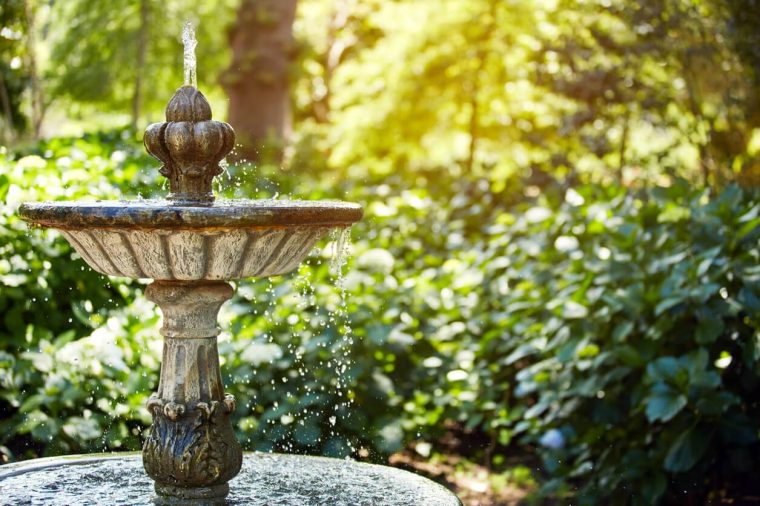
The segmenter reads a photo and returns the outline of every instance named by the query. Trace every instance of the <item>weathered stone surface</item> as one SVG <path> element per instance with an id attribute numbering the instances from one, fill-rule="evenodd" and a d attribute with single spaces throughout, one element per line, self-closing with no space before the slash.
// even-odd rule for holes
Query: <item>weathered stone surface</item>
<path id="1" fill-rule="evenodd" d="M 259 276 L 269 276 L 287 273 L 296 268 L 309 252 L 317 241 L 327 233 L 328 227 L 293 227 L 286 228 L 223 230 L 211 230 L 207 231 L 156 229 L 152 231 L 120 229 L 62 230 L 62 234 L 93 269 L 106 275 L 163 280 L 228 280 Z"/>
<path id="2" fill-rule="evenodd" d="M 0 466 L 0 486 L 3 492 L 0 503 L 12 505 L 32 504 L 50 506 L 94 505 L 123 506 L 188 505 L 271 506 L 340 505 L 375 506 L 461 506 L 461 502 L 440 484 L 401 469 L 358 462 L 346 459 L 264 453 L 245 453 L 240 474 L 230 484 L 229 502 L 208 500 L 186 500 L 186 491 L 201 493 L 209 489 L 161 488 L 162 492 L 173 494 L 174 498 L 163 497 L 155 498 L 138 457 L 123 453 L 115 455 L 68 456 L 29 460 Z"/>
<path id="3" fill-rule="evenodd" d="M 178 205 L 210 205 L 214 200 L 211 184 L 214 177 L 222 172 L 219 162 L 234 148 L 235 136 L 233 129 L 227 123 L 211 120 L 211 109 L 203 94 L 193 86 L 183 86 L 176 91 L 166 109 L 166 122 L 149 125 L 145 132 L 144 143 L 148 152 L 163 163 L 160 173 L 169 179 L 171 192 L 166 199 Z"/>
<path id="4" fill-rule="evenodd" d="M 234 295 L 233 289 L 228 283 L 215 281 L 201 282 L 178 282 L 158 281 L 149 285 L 145 292 L 146 297 L 160 306 L 163 317 L 163 325 L 160 333 L 167 338 L 185 338 L 202 340 L 209 338 L 215 338 L 219 332 L 216 322 L 216 316 L 222 304 Z"/>
<path id="5" fill-rule="evenodd" d="M 143 446 L 143 461 L 146 472 L 157 483 L 156 490 L 160 493 L 168 487 L 186 489 L 223 486 L 238 474 L 242 463 L 242 451 L 234 436 L 227 412 L 223 409 L 217 409 L 208 414 L 197 407 L 189 410 L 173 418 L 157 405 L 152 408 L 153 422 Z M 228 487 L 218 487 L 218 493 L 223 496 L 228 492 Z"/>
<path id="6" fill-rule="evenodd" d="M 222 304 L 234 294 L 230 284 L 217 281 L 185 282 L 157 281 L 146 288 L 146 297 L 160 306 L 163 316 L 162 334 L 165 338 L 158 391 L 148 400 L 147 407 L 154 419 L 143 448 L 143 458 L 146 471 L 156 482 L 156 489 L 159 494 L 183 497 L 197 497 L 224 496 L 228 491 L 227 482 L 239 472 L 242 461 L 242 451 L 233 433 L 229 416 L 235 408 L 234 397 L 224 394 L 220 371 L 216 338 L 219 332 L 216 322 L 217 314 Z"/>
<path id="7" fill-rule="evenodd" d="M 69 230 L 99 228 L 156 229 L 211 229 L 231 230 L 243 228 L 264 228 L 312 226 L 345 227 L 361 219 L 363 213 L 360 205 L 354 203 L 327 200 L 313 201 L 291 200 L 238 200 L 219 202 L 210 207 L 172 206 L 163 201 L 146 200 L 134 202 L 107 201 L 97 202 L 53 202 L 25 203 L 20 206 L 19 213 L 22 218 L 34 225 Z"/>

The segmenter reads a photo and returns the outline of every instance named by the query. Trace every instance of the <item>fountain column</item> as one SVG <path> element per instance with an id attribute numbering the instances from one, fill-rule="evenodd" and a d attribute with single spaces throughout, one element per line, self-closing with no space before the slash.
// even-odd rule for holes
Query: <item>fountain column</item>
<path id="1" fill-rule="evenodd" d="M 239 473 L 242 463 L 242 450 L 235 438 L 229 418 L 235 407 L 234 399 L 223 392 L 216 341 L 219 330 L 216 324 L 217 314 L 222 304 L 232 296 L 233 290 L 229 284 L 221 281 L 156 281 L 146 288 L 146 297 L 160 306 L 163 316 L 161 333 L 165 339 L 158 392 L 149 399 L 147 406 L 153 417 L 153 423 L 143 447 L 143 459 L 146 472 L 155 482 L 156 491 L 168 503 L 179 500 L 223 498 L 229 491 L 228 481 Z"/>
<path id="2" fill-rule="evenodd" d="M 235 438 L 229 418 L 235 406 L 234 399 L 223 392 L 216 340 L 219 332 L 216 321 L 220 306 L 234 294 L 231 285 L 222 281 L 201 280 L 194 276 L 199 259 L 196 252 L 179 255 L 161 256 L 173 277 L 186 280 L 155 280 L 145 291 L 147 298 L 159 305 L 163 315 L 164 348 L 158 392 L 149 399 L 148 406 L 154 420 L 143 448 L 143 461 L 147 474 L 155 480 L 155 488 L 163 504 L 188 504 L 188 500 L 199 499 L 202 504 L 223 502 L 229 490 L 228 481 L 239 473 L 242 463 L 242 450 Z M 173 96 L 166 108 L 166 122 L 152 124 L 146 130 L 144 142 L 149 152 L 163 163 L 160 172 L 169 179 L 171 191 L 167 198 L 178 214 L 184 209 L 213 206 L 214 200 L 210 181 L 222 171 L 219 163 L 234 146 L 234 133 L 228 124 L 211 120 L 211 109 L 204 96 L 194 86 L 182 86 Z M 210 251 L 199 253 L 207 260 Z"/>

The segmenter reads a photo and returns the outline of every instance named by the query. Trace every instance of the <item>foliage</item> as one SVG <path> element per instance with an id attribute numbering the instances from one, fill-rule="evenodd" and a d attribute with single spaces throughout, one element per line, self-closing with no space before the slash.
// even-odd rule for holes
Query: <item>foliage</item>
<path id="1" fill-rule="evenodd" d="M 113 417 L 135 409 L 147 380 L 138 364 L 152 368 L 157 365 L 156 356 L 141 355 L 145 337 L 139 334 L 145 323 L 136 308 L 120 312 L 110 311 L 133 300 L 136 294 L 129 283 L 113 283 L 90 270 L 80 259 L 71 261 L 72 250 L 58 234 L 29 229 L 15 214 L 18 203 L 29 200 L 111 197 L 117 195 L 115 183 L 140 189 L 142 177 L 134 143 L 113 134 L 71 141 L 54 140 L 42 146 L 40 152 L 14 161 L 4 149 L 0 161 L 0 196 L 4 200 L 0 212 L 0 312 L 3 316 L 0 326 L 0 414 L 2 454 L 26 455 L 89 451 L 104 446 L 97 441 L 102 436 L 111 447 L 118 448 L 126 438 L 139 439 L 132 431 L 141 425 Z M 131 336 L 114 345 L 115 336 Z"/>
<path id="2" fill-rule="evenodd" d="M 188 19 L 197 24 L 199 84 L 207 89 L 214 87 L 217 73 L 225 66 L 225 42 L 223 26 L 230 17 L 231 3 L 224 0 L 200 3 L 183 1 L 131 0 L 115 8 L 111 3 L 76 0 L 56 3 L 53 17 L 67 21 L 54 31 L 48 76 L 55 96 L 81 103 L 97 104 L 111 110 L 130 111 L 136 116 L 133 121 L 139 120 L 142 102 L 148 113 L 155 113 L 163 109 L 167 99 L 183 82 L 183 57 L 180 34 L 184 22 Z M 212 19 L 219 25 L 197 21 L 201 19 Z"/>
<path id="3" fill-rule="evenodd" d="M 681 177 L 719 185 L 736 180 L 753 185 L 760 179 L 758 153 L 760 114 L 758 95 L 755 0 L 648 0 L 639 2 L 542 0 L 538 2 L 487 0 L 447 0 L 443 9 L 440 2 L 299 0 L 295 33 L 299 44 L 283 57 L 295 56 L 292 91 L 297 142 L 315 145 L 332 167 L 342 167 L 350 176 L 383 176 L 397 171 L 466 174 L 504 184 L 517 176 L 538 187 L 551 180 L 635 184 Z M 179 32 L 186 15 L 198 22 L 200 86 L 221 106 L 223 71 L 231 58 L 226 34 L 240 4 L 238 0 L 218 0 L 200 5 L 184 1 L 129 0 L 116 10 L 110 4 L 73 0 L 54 3 L 48 21 L 36 28 L 45 35 L 41 49 L 48 100 L 70 120 L 96 111 L 133 115 L 133 125 L 141 119 L 157 118 L 172 90 L 182 82 Z M 24 85 L 12 75 L 9 82 L 11 102 L 21 104 Z M 8 27 L 23 26 L 23 9 L 3 11 Z M 240 9 L 240 17 L 265 17 L 263 10 L 253 7 Z M 265 59 L 277 56 L 249 54 L 246 58 Z M 13 41 L 14 54 L 24 50 Z"/>
<path id="4" fill-rule="evenodd" d="M 28 25 L 25 10 L 25 2 L 21 0 L 9 0 L 0 6 L 0 69 L 0 115 L 3 124 L 2 139 L 6 140 L 12 137 L 13 133 L 25 130 L 27 121 L 21 110 L 22 94 L 28 84 L 29 76 L 29 69 L 25 68 L 26 49 L 24 45 L 28 30 Z"/>
<path id="5" fill-rule="evenodd" d="M 545 469 L 553 478 L 544 488 L 554 493 L 579 489 L 578 504 L 652 504 L 666 495 L 675 503 L 683 503 L 685 494 L 696 503 L 734 483 L 749 482 L 758 441 L 756 384 L 758 380 L 758 261 L 760 233 L 758 200 L 732 186 L 719 194 L 692 191 L 683 183 L 667 189 L 656 189 L 637 195 L 608 189 L 605 196 L 587 187 L 567 194 L 564 204 L 527 209 L 521 216 L 501 216 L 476 264 L 489 274 L 480 296 L 490 307 L 478 319 L 483 328 L 476 343 L 474 366 L 467 379 L 478 400 L 467 420 L 482 416 L 483 425 L 505 442 L 516 436 L 541 443 Z M 548 436 L 551 428 L 559 429 L 554 438 Z"/>
<path id="6" fill-rule="evenodd" d="M 234 425 L 246 449 L 281 450 L 380 459 L 411 441 L 434 443 L 447 423 L 456 423 L 489 439 L 487 454 L 497 463 L 513 445 L 542 456 L 546 495 L 575 495 L 581 504 L 652 504 L 688 491 L 697 502 L 733 483 L 750 483 L 757 453 L 758 313 L 759 198 L 732 186 L 720 192 L 691 190 L 685 183 L 638 192 L 615 187 L 586 186 L 508 202 L 485 180 L 456 179 L 425 191 L 398 183 L 352 187 L 344 198 L 365 202 L 367 217 L 354 228 L 353 255 L 342 281 L 337 282 L 328 265 L 329 247 L 312 255 L 296 275 L 239 283 L 236 297 L 221 312 L 226 333 L 219 341 L 226 386 L 239 399 Z M 142 403 L 156 383 L 159 341 L 154 308 L 142 299 L 136 283 L 94 275 L 56 233 L 27 232 L 13 213 L 19 200 L 119 195 L 112 184 L 132 185 L 144 194 L 155 181 L 142 167 L 150 164 L 117 134 L 83 141 L 51 141 L 36 155 L 3 160 L 11 178 L 4 178 L 2 301 L 2 452 L 16 456 L 139 447 L 140 430 L 149 420 Z M 311 198 L 340 195 L 340 188 L 321 186 L 302 177 L 293 186 L 284 181 L 281 190 Z"/>
<path id="7" fill-rule="evenodd" d="M 233 424 L 246 449 L 304 452 L 382 460 L 405 445 L 433 445 L 452 424 L 483 443 L 482 458 L 497 466 L 512 452 L 533 454 L 541 460 L 541 494 L 580 504 L 703 503 L 734 487 L 751 489 L 758 462 L 760 347 L 760 195 L 729 183 L 753 186 L 760 180 L 755 1 L 681 0 L 626 2 L 451 0 L 444 2 L 299 0 L 297 59 L 292 92 L 296 127 L 282 167 L 232 165 L 222 183 L 226 197 L 297 195 L 302 198 L 341 198 L 364 203 L 367 216 L 353 228 L 352 257 L 341 278 L 328 266 L 333 237 L 293 275 L 238 283 L 236 297 L 223 307 L 220 348 L 226 385 L 239 401 Z M 142 297 L 140 282 L 95 275 L 56 232 L 28 231 L 16 216 L 16 204 L 26 200 L 130 197 L 160 194 L 154 162 L 144 155 L 131 130 L 52 140 L 26 149 L 0 150 L 0 457 L 8 459 L 109 449 L 137 449 L 149 417 L 143 401 L 156 385 L 160 347 L 155 308 Z M 129 0 L 122 9 L 74 0 L 53 4 L 61 26 L 51 31 L 53 57 L 45 71 L 59 105 L 95 104 L 104 111 L 124 112 L 142 82 L 146 116 L 156 115 L 181 79 L 178 34 L 185 1 Z M 201 6 L 199 74 L 204 92 L 217 93 L 216 74 L 227 64 L 223 26 L 235 3 L 222 0 Z M 141 36 L 149 40 L 144 67 L 136 66 Z M 0 54 L 19 53 L 0 37 Z M 149 24 L 140 23 L 140 5 L 148 5 Z M 18 8 L 8 19 L 21 23 Z"/>
<path id="8" fill-rule="evenodd" d="M 760 21 L 760 11 L 757 0 L 731 0 L 724 2 L 724 7 L 728 12 L 729 23 L 728 28 L 728 35 L 738 54 L 746 63 L 747 67 L 753 72 L 756 84 L 760 82 L 760 51 L 759 47 L 760 37 L 756 29 Z"/>
<path id="9" fill-rule="evenodd" d="M 616 3 L 567 8 L 575 2 L 560 2 L 558 9 L 547 17 L 552 27 L 539 35 L 545 50 L 539 61 L 535 81 L 553 91 L 572 100 L 577 107 L 567 111 L 561 127 L 576 144 L 560 160 L 570 171 L 587 171 L 596 166 L 618 166 L 620 179 L 631 178 L 630 169 L 634 169 L 636 179 L 645 176 L 655 179 L 657 174 L 683 174 L 681 165 L 689 163 L 700 173 L 705 184 L 733 178 L 731 172 L 742 168 L 752 130 L 758 126 L 758 121 L 751 66 L 743 67 L 728 42 L 726 16 L 719 2 L 659 1 L 632 4 Z M 586 27 L 578 33 L 563 28 L 577 25 L 582 20 Z M 587 152 L 596 157 L 570 158 Z M 720 74 L 707 70 L 721 68 Z"/>
<path id="10" fill-rule="evenodd" d="M 628 185 L 659 181 L 676 176 L 718 184 L 737 179 L 739 173 L 756 172 L 756 157 L 748 151 L 758 120 L 751 42 L 755 17 L 733 15 L 723 2 L 681 0 L 632 2 L 503 2 L 496 0 L 449 0 L 443 10 L 437 2 L 398 2 L 338 3 L 329 16 L 316 7 L 325 5 L 319 0 L 303 0 L 303 14 L 323 21 L 315 27 L 306 18 L 301 36 L 305 50 L 302 77 L 294 90 L 304 118 L 313 118 L 314 137 L 321 139 L 333 167 L 345 167 L 349 176 L 384 175 L 400 170 L 416 175 L 421 171 L 463 173 L 487 178 L 499 186 L 516 175 L 539 187 L 554 179 L 569 181 L 618 181 Z"/>

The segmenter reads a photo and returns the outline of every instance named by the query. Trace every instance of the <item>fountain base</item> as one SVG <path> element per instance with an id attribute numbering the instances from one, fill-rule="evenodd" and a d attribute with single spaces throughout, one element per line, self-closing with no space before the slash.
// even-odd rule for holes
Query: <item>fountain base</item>
<path id="1" fill-rule="evenodd" d="M 153 422 L 143 446 L 143 459 L 145 470 L 156 483 L 156 492 L 162 497 L 178 500 L 224 498 L 230 490 L 226 483 L 239 472 L 242 461 L 242 450 L 235 437 L 229 416 L 235 409 L 234 397 L 224 394 L 219 364 L 216 337 L 219 331 L 216 325 L 216 316 L 222 304 L 232 296 L 233 290 L 229 284 L 221 281 L 154 281 L 146 290 L 146 297 L 159 305 L 163 314 L 162 334 L 165 340 L 158 391 L 148 401 L 147 406 L 153 418 Z"/>
<path id="2" fill-rule="evenodd" d="M 171 498 L 154 494 L 150 477 L 145 475 L 139 454 L 117 454 L 98 456 L 74 456 L 47 458 L 0 466 L 0 505 L 91 506 L 107 504 L 113 506 L 193 505 L 213 506 L 224 504 L 231 506 L 282 505 L 363 505 L 384 506 L 416 505 L 461 506 L 461 502 L 443 486 L 412 473 L 389 467 L 331 458 L 262 453 L 249 453 L 244 456 L 241 473 L 231 483 L 230 492 L 226 499 L 202 498 Z"/>
<path id="3" fill-rule="evenodd" d="M 209 506 L 222 506 L 228 504 L 226 499 L 230 489 L 228 483 L 209 487 L 185 488 L 174 486 L 155 483 L 155 489 L 157 496 L 153 503 L 162 506 L 184 506 L 190 504 Z"/>

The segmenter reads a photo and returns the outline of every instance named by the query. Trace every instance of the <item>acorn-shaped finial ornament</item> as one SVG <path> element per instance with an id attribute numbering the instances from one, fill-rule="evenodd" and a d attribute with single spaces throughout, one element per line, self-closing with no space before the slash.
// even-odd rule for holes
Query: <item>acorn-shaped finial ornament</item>
<path id="1" fill-rule="evenodd" d="M 212 120 L 211 108 L 202 93 L 192 86 L 183 86 L 176 91 L 166 108 L 166 122 L 150 124 L 145 131 L 144 144 L 149 153 L 163 163 L 159 172 L 170 180 L 170 193 L 166 199 L 177 205 L 211 205 L 214 200 L 211 184 L 214 177 L 222 172 L 219 162 L 230 152 L 234 145 L 235 137 L 232 127 L 226 123 Z"/>

